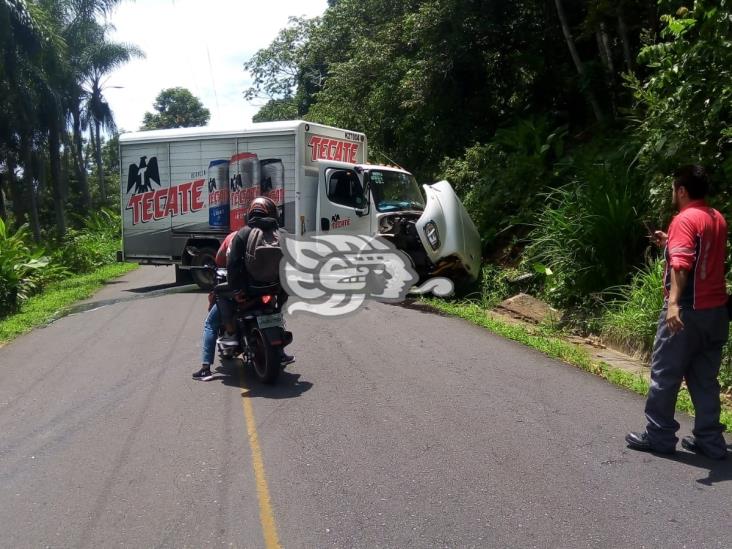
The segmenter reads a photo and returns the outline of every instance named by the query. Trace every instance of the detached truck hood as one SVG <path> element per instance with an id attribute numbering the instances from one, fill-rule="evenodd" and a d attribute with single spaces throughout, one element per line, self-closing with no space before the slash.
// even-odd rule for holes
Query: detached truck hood
<path id="1" fill-rule="evenodd" d="M 422 244 L 430 260 L 437 266 L 444 261 L 456 260 L 459 268 L 463 269 L 472 281 L 478 278 L 481 260 L 481 243 L 478 231 L 450 184 L 446 180 L 430 185 L 423 185 L 427 199 L 423 214 L 416 222 L 417 231 Z"/>

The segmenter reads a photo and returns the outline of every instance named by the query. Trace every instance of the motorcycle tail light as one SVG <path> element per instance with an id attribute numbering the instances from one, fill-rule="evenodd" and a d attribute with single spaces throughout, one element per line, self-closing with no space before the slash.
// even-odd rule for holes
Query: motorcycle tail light
<path id="1" fill-rule="evenodd" d="M 264 295 L 263 297 L 262 295 L 262 300 L 263 304 L 267 305 L 268 304 L 272 301 L 273 296 L 269 295 Z"/>

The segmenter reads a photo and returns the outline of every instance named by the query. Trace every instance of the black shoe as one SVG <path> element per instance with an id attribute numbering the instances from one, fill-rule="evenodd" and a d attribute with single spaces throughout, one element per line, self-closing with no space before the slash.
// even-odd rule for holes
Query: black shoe
<path id="1" fill-rule="evenodd" d="M 703 455 L 711 459 L 718 460 L 722 460 L 726 459 L 727 455 L 726 449 L 722 454 L 710 454 L 697 444 L 695 437 L 691 436 L 685 436 L 681 442 L 681 446 L 688 451 L 699 454 Z"/>
<path id="2" fill-rule="evenodd" d="M 295 357 L 291 355 L 286 354 L 283 350 L 281 356 L 281 365 L 285 366 L 294 362 L 295 362 Z"/>
<path id="3" fill-rule="evenodd" d="M 639 433 L 635 432 L 631 432 L 626 435 L 625 440 L 630 448 L 635 450 L 665 454 L 671 454 L 675 453 L 675 450 L 662 450 L 653 447 L 648 439 L 648 436 L 646 432 Z"/>
<path id="4" fill-rule="evenodd" d="M 203 366 L 200 370 L 192 374 L 192 379 L 200 381 L 207 381 L 212 380 L 214 376 L 210 370 L 209 366 Z"/>

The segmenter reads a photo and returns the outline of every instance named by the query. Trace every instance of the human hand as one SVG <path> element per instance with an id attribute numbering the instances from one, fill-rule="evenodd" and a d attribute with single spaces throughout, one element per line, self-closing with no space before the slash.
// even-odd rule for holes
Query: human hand
<path id="1" fill-rule="evenodd" d="M 654 244 L 661 247 L 665 246 L 668 240 L 668 234 L 660 230 L 658 230 L 653 232 L 653 233 L 650 237 Z"/>
<path id="2" fill-rule="evenodd" d="M 679 331 L 683 330 L 684 326 L 683 322 L 680 317 L 680 309 L 678 304 L 668 303 L 667 313 L 666 320 L 669 330 L 674 334 L 678 333 Z"/>

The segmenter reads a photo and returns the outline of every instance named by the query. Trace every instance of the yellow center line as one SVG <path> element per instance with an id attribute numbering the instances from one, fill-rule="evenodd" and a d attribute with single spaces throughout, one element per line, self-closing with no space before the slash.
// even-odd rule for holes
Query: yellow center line
<path id="1" fill-rule="evenodd" d="M 279 541 L 266 478 L 262 454 L 260 446 L 252 404 L 245 387 L 242 400 L 252 458 L 255 480 L 260 511 L 260 520 L 262 527 L 266 549 L 281 549 Z"/>

